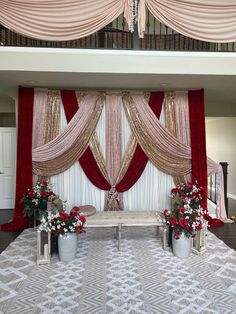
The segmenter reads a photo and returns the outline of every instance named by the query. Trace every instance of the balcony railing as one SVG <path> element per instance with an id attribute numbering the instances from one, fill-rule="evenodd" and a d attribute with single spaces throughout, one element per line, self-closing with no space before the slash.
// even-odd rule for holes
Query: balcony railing
<path id="1" fill-rule="evenodd" d="M 236 43 L 211 43 L 190 38 L 180 34 L 156 20 L 149 12 L 147 12 L 146 21 L 146 31 L 143 39 L 139 38 L 137 32 L 131 33 L 128 30 L 123 16 L 118 17 L 116 20 L 99 31 L 89 36 L 79 39 L 70 41 L 54 42 L 40 40 L 29 38 L 13 32 L 0 25 L 0 45 L 5 46 L 32 47 L 68 48 L 106 49 L 153 50 L 161 51 L 165 50 L 180 51 L 215 51 L 232 52 L 236 51 Z"/>

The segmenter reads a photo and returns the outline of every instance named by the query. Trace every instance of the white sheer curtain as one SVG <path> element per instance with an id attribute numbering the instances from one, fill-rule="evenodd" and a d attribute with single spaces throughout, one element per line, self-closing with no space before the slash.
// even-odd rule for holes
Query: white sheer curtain
<path id="1" fill-rule="evenodd" d="M 174 186 L 173 177 L 160 171 L 152 165 L 153 164 L 149 161 L 141 177 L 135 185 L 127 192 L 123 193 L 124 201 L 124 210 L 164 210 L 165 208 L 169 208 L 170 196 L 169 198 L 170 191 Z M 70 169 L 60 174 L 51 177 L 50 182 L 53 184 L 54 190 L 63 200 L 67 200 L 68 208 L 70 208 L 74 205 L 84 205 L 89 204 L 95 206 L 98 211 L 102 211 L 104 207 L 104 202 L 105 192 L 95 187 L 87 178 L 78 162 L 76 162 Z M 103 155 L 105 156 L 105 107 L 104 107 L 96 129 Z M 122 108 L 122 154 L 124 154 L 131 132 L 123 107 Z M 67 125 L 63 107 L 61 104 L 61 130 Z M 164 124 L 164 115 L 162 112 L 160 119 Z"/>

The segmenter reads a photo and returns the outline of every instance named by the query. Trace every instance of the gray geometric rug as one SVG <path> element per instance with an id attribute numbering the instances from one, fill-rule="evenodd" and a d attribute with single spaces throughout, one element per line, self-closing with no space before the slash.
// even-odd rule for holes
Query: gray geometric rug
<path id="1" fill-rule="evenodd" d="M 161 240 L 156 238 L 156 229 L 151 227 L 128 228 L 123 230 L 121 251 L 117 251 L 117 242 L 115 238 L 115 230 L 111 228 L 99 229 L 91 229 L 79 236 L 77 255 L 75 260 L 69 263 L 60 262 L 55 254 L 50 265 L 36 265 L 35 261 L 36 257 L 36 233 L 31 229 L 25 230 L 0 256 L 0 313 L 8 314 L 47 313 L 68 314 L 72 313 L 87 314 L 122 314 L 197 313 L 221 313 L 228 314 L 236 313 L 236 252 L 228 247 L 224 243 L 209 232 L 208 236 L 207 253 L 202 256 L 191 255 L 188 259 L 182 260 L 173 256 L 171 251 L 164 251 L 161 246 Z"/>

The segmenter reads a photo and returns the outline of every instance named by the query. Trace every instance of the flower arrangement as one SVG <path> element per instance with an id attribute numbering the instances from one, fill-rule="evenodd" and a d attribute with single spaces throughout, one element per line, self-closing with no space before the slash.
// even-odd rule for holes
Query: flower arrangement
<path id="1" fill-rule="evenodd" d="M 172 204 L 172 209 L 170 210 L 166 209 L 163 213 L 164 217 L 164 222 L 172 228 L 176 239 L 178 239 L 183 232 L 187 237 L 194 237 L 197 230 L 201 230 L 205 224 L 204 217 L 204 211 L 201 205 L 202 196 L 200 192 L 202 188 L 196 183 L 194 184 L 189 182 L 188 184 L 181 183 L 175 188 L 171 190 Z"/>
<path id="2" fill-rule="evenodd" d="M 50 203 L 50 207 L 54 208 L 58 210 L 62 210 L 63 208 L 63 203 L 60 199 L 53 191 L 48 181 L 44 181 L 42 182 L 37 182 L 32 188 L 27 190 L 27 192 L 23 195 L 22 200 L 25 206 L 24 208 L 24 212 L 31 222 L 32 222 L 35 217 L 39 217 L 41 216 L 46 212 L 49 205 Z"/>
<path id="3" fill-rule="evenodd" d="M 86 220 L 85 216 L 81 215 L 78 210 L 73 210 L 69 211 L 64 210 L 59 212 L 59 211 L 55 213 L 49 211 L 47 217 L 43 216 L 41 220 L 41 224 L 39 227 L 40 230 L 51 231 L 53 236 L 58 235 L 65 235 L 69 233 L 81 233 L 83 230 L 84 225 L 86 221 Z"/>

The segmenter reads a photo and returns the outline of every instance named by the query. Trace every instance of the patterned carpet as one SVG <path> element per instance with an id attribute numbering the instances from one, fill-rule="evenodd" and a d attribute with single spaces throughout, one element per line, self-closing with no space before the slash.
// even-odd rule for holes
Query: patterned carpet
<path id="1" fill-rule="evenodd" d="M 53 255 L 51 265 L 35 265 L 35 244 L 36 233 L 31 229 L 25 230 L 0 256 L 0 313 L 18 314 L 37 313 L 49 313 L 66 314 L 72 313 L 91 314 L 110 313 L 114 314 L 179 313 L 225 313 L 236 313 L 236 251 L 230 249 L 212 234 L 208 234 L 208 252 L 203 256 L 199 257 L 192 254 L 187 260 L 181 260 L 173 256 L 171 252 L 162 250 L 160 239 L 156 239 L 156 232 L 153 227 L 124 229 L 121 252 L 117 250 L 117 243 L 114 237 L 115 229 L 92 229 L 79 236 L 77 258 L 72 262 L 66 264 L 59 261 L 57 255 Z"/>

